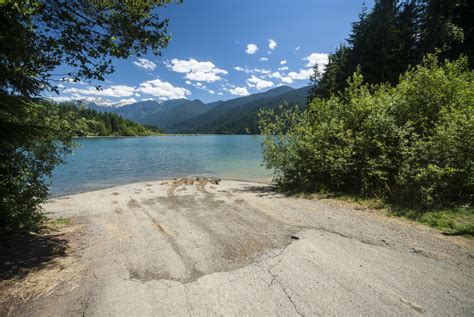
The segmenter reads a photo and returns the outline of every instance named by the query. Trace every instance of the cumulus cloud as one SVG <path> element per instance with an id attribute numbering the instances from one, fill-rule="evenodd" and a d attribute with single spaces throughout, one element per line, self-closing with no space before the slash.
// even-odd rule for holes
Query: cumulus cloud
<path id="1" fill-rule="evenodd" d="M 152 95 L 163 101 L 166 100 L 186 98 L 186 96 L 192 94 L 188 89 L 180 87 L 176 87 L 168 82 L 164 82 L 159 79 L 155 79 L 141 83 L 137 90 L 138 91 L 143 93 Z"/>
<path id="2" fill-rule="evenodd" d="M 316 65 L 319 72 L 324 72 L 327 64 L 328 62 L 328 54 L 320 53 L 313 53 L 303 59 L 308 61 L 308 62 L 305 67 L 313 67 Z"/>
<path id="3" fill-rule="evenodd" d="M 258 60 L 263 61 L 267 61 L 270 60 L 266 57 L 262 57 Z"/>
<path id="4" fill-rule="evenodd" d="M 311 69 L 302 69 L 298 72 L 290 72 L 285 76 L 281 78 L 281 81 L 285 83 L 290 84 L 294 82 L 292 81 L 299 80 L 305 80 L 309 79 L 312 74 L 313 74 L 313 70 Z"/>
<path id="5" fill-rule="evenodd" d="M 277 46 L 276 40 L 275 42 L 273 39 L 269 39 L 268 42 L 268 46 L 270 50 L 274 50 Z"/>
<path id="6" fill-rule="evenodd" d="M 258 46 L 254 44 L 248 44 L 247 47 L 246 51 L 245 51 L 246 53 L 251 55 L 256 53 L 258 50 Z"/>
<path id="7" fill-rule="evenodd" d="M 202 90 L 204 90 L 211 94 L 215 94 L 215 91 L 211 89 L 210 89 L 205 85 L 200 82 L 194 83 L 188 80 L 187 79 L 186 84 L 187 84 L 191 85 L 196 88 Z"/>
<path id="8" fill-rule="evenodd" d="M 128 97 L 134 95 L 135 87 L 128 86 L 124 85 L 114 85 L 107 88 L 99 90 L 95 87 L 79 88 L 75 88 L 75 87 L 64 89 L 63 92 L 72 94 L 89 95 L 101 96 L 112 97 Z"/>
<path id="9" fill-rule="evenodd" d="M 266 88 L 268 88 L 274 86 L 274 83 L 270 81 L 265 80 L 257 77 L 254 75 L 251 76 L 251 77 L 247 79 L 247 85 L 250 87 L 254 87 L 258 89 L 259 90 Z"/>
<path id="10" fill-rule="evenodd" d="M 257 68 L 252 71 L 254 72 L 264 74 L 270 74 L 271 72 L 270 70 L 264 69 L 259 69 Z"/>
<path id="11" fill-rule="evenodd" d="M 138 58 L 137 61 L 135 61 L 132 63 L 136 65 L 136 66 L 150 71 L 155 69 L 157 65 L 153 62 L 147 59 L 143 58 Z"/>
<path id="12" fill-rule="evenodd" d="M 122 99 L 117 102 L 116 101 L 113 105 L 116 107 L 119 107 L 134 103 L 138 102 L 137 101 L 137 100 L 133 98 L 130 98 L 126 99 Z"/>
<path id="13" fill-rule="evenodd" d="M 271 78 L 275 78 L 280 79 L 282 78 L 282 74 L 279 72 L 274 72 L 269 75 Z"/>
<path id="14" fill-rule="evenodd" d="M 235 69 L 233 70 L 240 71 L 245 71 L 245 69 L 239 66 L 237 66 L 233 68 Z"/>
<path id="15" fill-rule="evenodd" d="M 249 95 L 250 94 L 247 89 L 246 87 L 237 87 L 229 89 L 224 89 L 234 95 L 243 96 Z"/>
<path id="16" fill-rule="evenodd" d="M 47 98 L 57 103 L 65 102 L 68 101 L 75 100 L 74 97 L 70 96 L 51 96 Z"/>
<path id="17" fill-rule="evenodd" d="M 279 67 L 278 70 L 280 71 L 284 71 L 290 69 L 286 66 L 282 67 Z"/>
<path id="18" fill-rule="evenodd" d="M 299 51 L 300 50 L 300 46 L 299 46 L 295 48 L 295 51 Z"/>
<path id="19" fill-rule="evenodd" d="M 138 87 L 135 87 L 123 85 L 115 85 L 99 90 L 92 86 L 83 88 L 72 87 L 63 90 L 62 93 L 66 95 L 57 96 L 50 98 L 57 102 L 60 102 L 72 100 L 87 102 L 92 102 L 104 106 L 111 106 L 118 107 L 137 102 L 136 98 L 123 98 L 126 97 L 141 97 L 141 93 L 156 96 L 160 100 L 166 100 L 184 98 L 192 93 L 188 89 L 180 87 L 176 87 L 167 82 L 164 82 L 159 79 L 142 82 Z M 118 98 L 113 100 L 103 98 L 107 97 Z"/>
<path id="20" fill-rule="evenodd" d="M 173 59 L 166 65 L 171 69 L 176 72 L 185 73 L 185 78 L 194 81 L 214 82 L 222 79 L 221 74 L 224 75 L 228 73 L 226 70 L 222 69 L 216 67 L 212 62 L 208 61 L 203 62 L 193 59 L 185 60 Z"/>
<path id="21" fill-rule="evenodd" d="M 280 65 L 285 65 L 287 62 L 287 60 L 281 60 L 280 63 Z"/>
<path id="22" fill-rule="evenodd" d="M 78 94 L 74 94 L 70 96 L 53 96 L 48 98 L 58 103 L 69 101 L 74 101 L 86 103 L 94 103 L 100 106 L 115 107 L 117 108 L 129 104 L 137 102 L 134 98 L 122 99 L 118 101 L 114 101 L 97 96 L 83 96 Z"/>

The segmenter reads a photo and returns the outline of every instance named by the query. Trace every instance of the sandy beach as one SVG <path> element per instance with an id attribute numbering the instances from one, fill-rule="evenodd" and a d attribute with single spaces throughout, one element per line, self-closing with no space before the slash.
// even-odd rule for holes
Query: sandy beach
<path id="1" fill-rule="evenodd" d="M 52 219 L 67 219 L 67 223 L 51 235 L 51 241 L 61 241 L 62 253 L 47 260 L 39 269 L 31 270 L 20 279 L 4 281 L 0 315 L 22 316 L 143 316 L 274 315 L 297 316 L 324 315 L 472 315 L 474 308 L 474 244 L 472 240 L 443 235 L 422 225 L 384 216 L 374 211 L 362 210 L 356 205 L 329 199 L 309 200 L 283 196 L 265 184 L 204 178 L 182 179 L 132 184 L 51 199 L 44 208 Z"/>

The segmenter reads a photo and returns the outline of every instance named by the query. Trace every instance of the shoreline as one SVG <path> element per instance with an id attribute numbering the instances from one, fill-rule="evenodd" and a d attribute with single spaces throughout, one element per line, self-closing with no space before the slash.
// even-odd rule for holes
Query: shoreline
<path id="1" fill-rule="evenodd" d="M 262 179 L 254 180 L 256 179 L 249 179 L 226 177 L 225 178 L 221 177 L 208 175 L 202 175 L 198 176 L 194 175 L 187 176 L 177 177 L 168 178 L 138 181 L 134 181 L 121 184 L 112 184 L 109 186 L 107 185 L 94 188 L 76 191 L 69 192 L 62 194 L 55 195 L 53 194 L 49 194 L 47 200 L 48 201 L 52 199 L 58 199 L 74 195 L 96 192 L 97 191 L 134 185 L 142 185 L 147 183 L 151 183 L 171 181 L 186 178 L 191 178 L 195 177 L 204 178 L 214 178 L 218 179 L 222 181 L 232 181 L 246 183 L 253 183 L 261 185 L 267 185 L 272 186 L 274 184 L 271 178 L 268 178 L 268 180 Z"/>

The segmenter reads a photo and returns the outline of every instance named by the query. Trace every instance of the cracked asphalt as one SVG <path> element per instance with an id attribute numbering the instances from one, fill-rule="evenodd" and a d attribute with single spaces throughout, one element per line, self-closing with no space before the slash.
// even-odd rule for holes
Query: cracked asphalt
<path id="1" fill-rule="evenodd" d="M 68 217 L 80 233 L 72 245 L 70 255 L 76 260 L 68 262 L 78 268 L 65 275 L 57 274 L 61 281 L 53 291 L 29 301 L 11 311 L 11 315 L 60 316 L 183 316 L 236 315 L 271 316 L 353 315 L 445 315 L 470 316 L 474 315 L 474 288 L 473 241 L 461 238 L 444 236 L 426 227 L 358 209 L 353 205 L 328 199 L 307 200 L 283 196 L 274 192 L 268 185 L 245 182 L 187 178 L 175 180 L 133 184 L 49 200 L 45 207 L 51 217 Z"/>

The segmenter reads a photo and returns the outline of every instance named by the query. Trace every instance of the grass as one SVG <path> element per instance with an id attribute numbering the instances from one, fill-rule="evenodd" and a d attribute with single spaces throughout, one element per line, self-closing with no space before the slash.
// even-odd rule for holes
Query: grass
<path id="1" fill-rule="evenodd" d="M 474 238 L 474 206 L 458 206 L 446 208 L 442 208 L 427 210 L 422 210 L 406 208 L 401 208 L 393 204 L 387 203 L 380 199 L 370 198 L 364 198 L 348 195 L 322 194 L 314 194 L 312 195 L 298 195 L 301 197 L 310 198 L 330 198 L 358 204 L 362 209 L 375 210 L 380 210 L 385 214 L 390 216 L 399 217 L 419 222 L 437 229 L 447 235 L 460 235 L 470 238 Z"/>
<path id="2" fill-rule="evenodd" d="M 464 235 L 474 237 L 474 208 L 466 206 L 464 207 L 455 207 L 432 210 L 422 212 L 414 210 L 391 210 L 390 213 L 394 215 L 417 221 L 438 229 L 445 234 L 452 235 Z"/>

